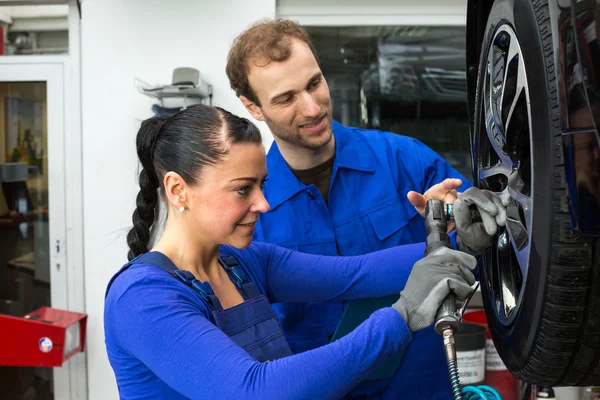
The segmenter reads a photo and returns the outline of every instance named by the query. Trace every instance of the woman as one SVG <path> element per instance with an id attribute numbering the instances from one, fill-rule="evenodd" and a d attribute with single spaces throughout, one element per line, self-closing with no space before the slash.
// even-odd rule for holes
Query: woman
<path id="1" fill-rule="evenodd" d="M 430 325 L 441 302 L 452 289 L 459 299 L 465 299 L 471 291 L 475 259 L 468 255 L 444 249 L 416 263 L 403 261 L 401 247 L 358 257 L 328 257 L 303 254 L 261 243 L 251 243 L 258 214 L 270 210 L 261 190 L 267 174 L 264 149 L 258 129 L 250 122 L 221 109 L 197 105 L 168 118 L 154 118 L 144 121 L 137 137 L 137 151 L 142 167 L 133 228 L 128 235 L 129 261 L 110 282 L 105 303 L 105 334 L 108 356 L 116 376 L 121 398 L 206 399 L 338 399 L 369 373 L 376 365 L 407 345 L 413 332 Z M 396 293 L 404 287 L 406 282 L 406 287 L 398 302 L 374 313 L 352 333 L 328 345 L 293 356 L 269 302 L 301 302 L 381 296 Z M 148 243 L 157 203 L 165 200 L 168 214 L 164 234 L 149 252 Z"/>

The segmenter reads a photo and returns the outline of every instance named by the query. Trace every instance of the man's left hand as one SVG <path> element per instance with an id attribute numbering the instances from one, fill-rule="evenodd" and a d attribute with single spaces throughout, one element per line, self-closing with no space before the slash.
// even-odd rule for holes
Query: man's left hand
<path id="1" fill-rule="evenodd" d="M 421 215 L 425 218 L 425 210 L 427 201 L 433 199 L 440 200 L 451 205 L 457 199 L 458 195 L 457 189 L 462 185 L 462 180 L 453 178 L 449 178 L 435 185 L 430 188 L 423 194 L 413 191 L 408 192 L 407 197 L 410 202 Z"/>
<path id="2" fill-rule="evenodd" d="M 462 180 L 453 178 L 448 178 L 442 182 L 431 187 L 423 194 L 413 191 L 408 192 L 407 197 L 410 202 L 421 215 L 425 218 L 425 209 L 428 200 L 434 199 L 443 201 L 444 203 L 453 204 L 458 197 L 458 193 L 456 189 L 462 185 Z M 454 222 L 450 222 L 448 225 L 448 233 L 454 229 Z"/>

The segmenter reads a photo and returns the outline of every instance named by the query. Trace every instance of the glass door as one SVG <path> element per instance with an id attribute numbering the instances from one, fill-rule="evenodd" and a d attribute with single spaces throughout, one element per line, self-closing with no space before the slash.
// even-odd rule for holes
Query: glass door
<path id="1" fill-rule="evenodd" d="M 2 65 L 0 69 L 0 313 L 21 317 L 43 306 L 66 308 L 67 279 L 64 251 L 65 225 L 64 99 L 63 64 L 16 64 Z M 42 399 L 69 398 L 68 387 L 61 381 L 68 380 L 68 372 L 62 368 L 18 367 L 0 366 L 0 386 L 3 399 Z M 66 388 L 66 398 L 60 392 Z"/>

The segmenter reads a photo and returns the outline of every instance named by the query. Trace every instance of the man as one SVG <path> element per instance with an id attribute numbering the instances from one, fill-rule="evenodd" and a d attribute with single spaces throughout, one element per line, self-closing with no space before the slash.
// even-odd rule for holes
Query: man
<path id="1" fill-rule="evenodd" d="M 327 255 L 358 255 L 393 246 L 415 244 L 407 247 L 407 257 L 423 256 L 425 236 L 424 220 L 416 209 L 422 210 L 424 199 L 420 194 L 447 178 L 454 178 L 437 187 L 438 191 L 451 196 L 462 181 L 469 186 L 466 180 L 435 153 L 417 140 L 391 133 L 345 127 L 333 120 L 329 88 L 320 68 L 315 51 L 304 29 L 292 21 L 279 20 L 260 22 L 236 38 L 228 56 L 227 73 L 231 86 L 252 116 L 267 123 L 275 140 L 267 156 L 269 179 L 265 186 L 265 195 L 271 206 L 271 211 L 261 216 L 255 235 L 256 240 L 268 242 L 307 253 Z M 406 351 L 393 381 L 365 381 L 347 397 L 354 398 L 452 399 L 442 340 L 431 328 L 417 333 Z M 345 305 L 340 302 L 277 305 L 277 311 L 292 350 L 297 353 L 327 344 L 340 319 Z M 469 243 L 470 247 L 482 247 L 481 243 Z"/>

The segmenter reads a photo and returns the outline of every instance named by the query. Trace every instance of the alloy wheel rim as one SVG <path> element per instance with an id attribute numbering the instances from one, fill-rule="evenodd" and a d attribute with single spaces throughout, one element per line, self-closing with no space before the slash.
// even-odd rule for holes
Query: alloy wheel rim
<path id="1" fill-rule="evenodd" d="M 530 95 L 521 47 L 514 31 L 509 25 L 501 25 L 493 37 L 487 56 L 480 99 L 480 119 L 475 139 L 476 165 L 480 187 L 499 193 L 506 190 L 511 197 L 507 206 L 507 222 L 505 227 L 500 227 L 491 247 L 483 256 L 486 280 L 498 321 L 504 325 L 511 325 L 523 300 L 523 293 L 529 270 L 533 213 L 533 196 L 534 184 L 531 166 L 533 165 Z"/>

